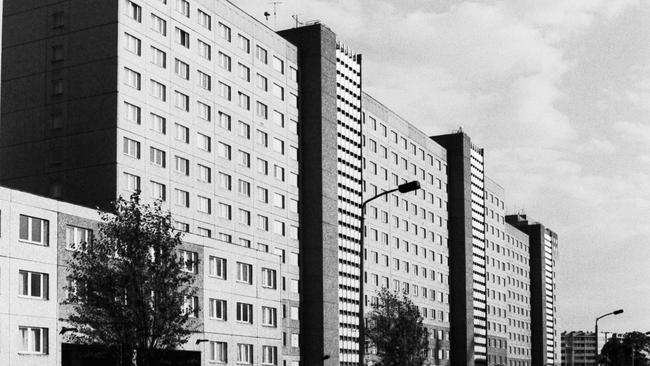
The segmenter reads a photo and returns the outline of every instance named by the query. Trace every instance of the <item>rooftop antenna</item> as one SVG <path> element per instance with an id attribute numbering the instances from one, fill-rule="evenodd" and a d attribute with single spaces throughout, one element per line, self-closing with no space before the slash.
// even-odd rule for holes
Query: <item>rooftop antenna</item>
<path id="1" fill-rule="evenodd" d="M 273 2 L 268 3 L 273 5 L 274 26 L 274 30 L 277 30 L 277 6 L 278 4 L 282 4 L 282 2 L 278 1 L 273 1 Z"/>
<path id="2" fill-rule="evenodd" d="M 269 19 L 270 13 L 266 11 L 265 10 L 264 14 L 263 14 L 266 19 L 267 23 L 268 21 L 268 17 Z"/>
<path id="3" fill-rule="evenodd" d="M 298 28 L 300 26 L 304 25 L 304 23 L 299 21 L 299 14 L 295 14 L 291 16 L 295 21 L 295 27 Z"/>

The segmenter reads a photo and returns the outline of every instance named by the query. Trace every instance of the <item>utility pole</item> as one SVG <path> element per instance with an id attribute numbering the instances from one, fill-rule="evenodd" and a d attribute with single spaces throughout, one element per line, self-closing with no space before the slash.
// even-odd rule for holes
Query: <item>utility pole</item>
<path id="1" fill-rule="evenodd" d="M 293 16 L 292 14 L 292 17 L 295 21 L 295 28 L 297 28 L 302 25 L 305 24 L 299 21 L 299 16 L 298 14 L 294 14 Z"/>
<path id="2" fill-rule="evenodd" d="M 274 30 L 277 30 L 277 6 L 278 4 L 282 4 L 282 2 L 278 1 L 273 1 L 273 2 L 268 3 L 273 5 L 274 26 Z"/>

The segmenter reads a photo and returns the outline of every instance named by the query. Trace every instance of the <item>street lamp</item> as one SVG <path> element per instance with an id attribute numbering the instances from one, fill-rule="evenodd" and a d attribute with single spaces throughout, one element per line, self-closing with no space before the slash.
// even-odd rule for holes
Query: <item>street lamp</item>
<path id="1" fill-rule="evenodd" d="M 623 309 L 619 309 L 602 315 L 596 318 L 595 323 L 595 334 L 596 340 L 595 345 L 596 348 L 595 353 L 595 357 L 598 357 L 599 351 L 598 342 L 599 338 L 598 331 L 598 322 L 600 319 L 610 315 L 618 315 L 624 312 L 624 310 Z"/>
<path id="2" fill-rule="evenodd" d="M 360 250 L 360 269 L 359 302 L 359 364 L 363 366 L 365 350 L 365 337 L 364 304 L 364 242 L 365 232 L 364 228 L 365 222 L 365 208 L 368 203 L 378 198 L 397 191 L 404 193 L 415 191 L 420 188 L 420 181 L 413 181 L 401 184 L 396 188 L 382 192 L 369 199 L 362 202 L 360 225 L 361 229 Z"/>

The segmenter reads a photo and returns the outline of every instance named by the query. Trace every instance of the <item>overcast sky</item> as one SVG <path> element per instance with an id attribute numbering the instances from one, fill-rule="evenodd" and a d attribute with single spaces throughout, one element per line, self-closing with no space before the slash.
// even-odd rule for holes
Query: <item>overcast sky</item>
<path id="1" fill-rule="evenodd" d="M 650 2 L 625 0 L 521 0 L 499 1 L 375 0 L 369 1 L 284 0 L 277 7 L 278 30 L 293 26 L 292 14 L 298 14 L 301 21 L 318 20 L 332 29 L 341 40 L 363 55 L 363 89 L 430 135 L 448 133 L 462 125 L 475 144 L 486 148 L 487 174 L 504 186 L 510 213 L 524 208 L 527 214 L 558 233 L 560 246 L 558 298 L 560 330 L 593 329 L 595 316 L 623 307 L 626 313 L 600 321 L 601 331 L 650 330 L 650 119 Z M 268 1 L 231 0 L 260 20 L 264 11 L 273 11 Z M 273 16 L 267 24 L 273 28 Z"/>

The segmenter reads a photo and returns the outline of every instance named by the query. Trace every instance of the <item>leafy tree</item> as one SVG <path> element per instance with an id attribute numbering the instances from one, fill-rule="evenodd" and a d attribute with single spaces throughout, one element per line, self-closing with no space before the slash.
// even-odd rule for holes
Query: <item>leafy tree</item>
<path id="1" fill-rule="evenodd" d="M 599 364 L 610 365 L 622 365 L 645 366 L 650 365 L 650 361 L 647 357 L 647 353 L 650 353 L 650 337 L 642 332 L 628 332 L 621 338 L 610 338 L 603 347 L 599 356 Z"/>
<path id="2" fill-rule="evenodd" d="M 376 348 L 379 359 L 379 364 L 383 366 L 421 366 L 426 363 L 429 344 L 429 331 L 423 324 L 423 319 L 418 309 L 404 293 L 401 297 L 383 287 L 379 294 L 379 301 L 372 306 L 372 310 L 368 316 L 368 325 L 366 329 L 367 337 Z"/>
<path id="3" fill-rule="evenodd" d="M 70 284 L 67 289 L 71 296 L 64 302 L 72 305 L 72 314 L 67 320 L 76 330 L 69 337 L 77 343 L 100 344 L 120 355 L 120 364 L 125 364 L 134 358 L 146 366 L 158 364 L 155 356 L 161 353 L 155 350 L 169 350 L 185 343 L 196 326 L 190 318 L 191 312 L 199 310 L 185 308 L 185 300 L 195 295 L 194 275 L 183 270 L 185 264 L 176 251 L 182 242 L 180 233 L 173 231 L 171 214 L 162 212 L 159 201 L 152 205 L 141 204 L 139 194 L 135 193 L 128 201 L 120 197 L 115 203 L 113 213 L 102 213 L 98 235 L 85 248 L 75 251 L 68 263 Z"/>

